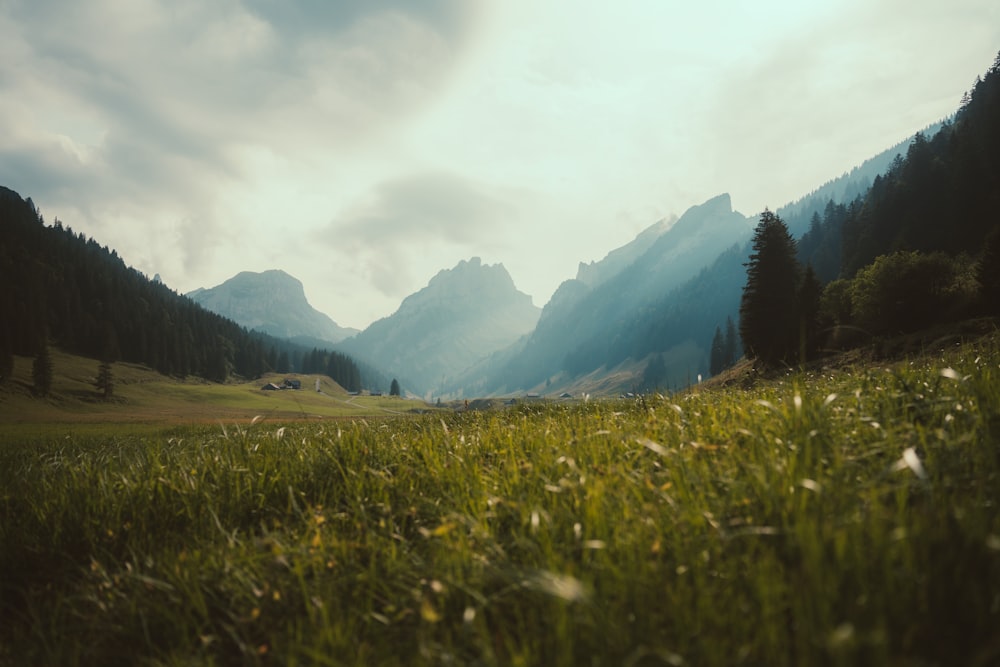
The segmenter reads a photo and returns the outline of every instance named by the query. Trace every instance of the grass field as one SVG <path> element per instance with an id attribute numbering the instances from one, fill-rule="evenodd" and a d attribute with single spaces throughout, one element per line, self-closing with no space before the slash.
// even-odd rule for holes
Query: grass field
<path id="1" fill-rule="evenodd" d="M 1000 656 L 1000 341 L 995 337 L 882 367 L 866 366 L 792 374 L 753 385 L 626 401 L 525 405 L 503 410 L 452 412 L 388 419 L 211 421 L 134 434 L 124 423 L 70 433 L 59 424 L 27 434 L 4 427 L 0 452 L 0 664 L 293 665 L 996 665 Z"/>
<path id="2" fill-rule="evenodd" d="M 38 425 L 57 423 L 71 425 L 76 432 L 82 424 L 97 424 L 97 431 L 112 423 L 155 432 L 158 427 L 246 420 L 259 416 L 267 419 L 310 420 L 330 418 L 396 415 L 429 408 L 422 402 L 387 396 L 352 396 L 325 375 L 271 375 L 248 382 L 235 382 L 223 385 L 194 378 L 180 380 L 163 376 L 142 366 L 120 363 L 113 364 L 115 388 L 111 400 L 103 400 L 94 385 L 99 362 L 52 350 L 55 371 L 52 393 L 42 401 L 32 395 L 31 358 L 15 357 L 15 373 L 10 381 L 0 386 L 0 423 L 27 433 L 38 431 Z M 281 384 L 286 376 L 301 379 L 302 390 L 262 391 L 261 387 L 270 380 Z M 314 391 L 317 378 L 320 382 L 320 392 Z"/>

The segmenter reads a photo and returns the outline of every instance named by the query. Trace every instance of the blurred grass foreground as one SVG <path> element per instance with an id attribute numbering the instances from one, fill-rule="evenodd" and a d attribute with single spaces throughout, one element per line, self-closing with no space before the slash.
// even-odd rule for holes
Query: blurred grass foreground
<path id="1" fill-rule="evenodd" d="M 795 373 L 745 389 L 725 388 L 623 401 L 536 405 L 442 415 L 311 423 L 262 422 L 176 429 L 161 436 L 90 429 L 82 436 L 0 437 L 0 665 L 735 665 L 1000 665 L 1000 344 L 995 337 L 893 365 Z"/>

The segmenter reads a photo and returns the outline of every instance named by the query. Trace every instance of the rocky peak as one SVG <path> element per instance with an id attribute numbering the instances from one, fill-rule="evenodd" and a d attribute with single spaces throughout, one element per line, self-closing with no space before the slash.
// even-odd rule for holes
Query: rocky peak
<path id="1" fill-rule="evenodd" d="M 356 330 L 341 327 L 326 315 L 316 310 L 308 303 L 302 282 L 281 270 L 268 270 L 259 273 L 244 271 L 215 287 L 206 289 L 202 288 L 190 292 L 187 296 L 207 309 L 229 318 L 244 326 L 279 337 L 293 337 L 302 336 L 316 338 L 334 343 L 354 334 Z"/>
<path id="2" fill-rule="evenodd" d="M 480 257 L 474 257 L 469 260 L 462 260 L 454 268 L 441 270 L 431 279 L 426 287 L 406 298 L 400 306 L 400 312 L 414 308 L 424 308 L 430 302 L 444 303 L 452 302 L 457 306 L 474 311 L 484 308 L 495 308 L 500 304 L 519 303 L 531 307 L 531 297 L 517 290 L 511 277 L 503 264 L 483 265 Z"/>
<path id="3" fill-rule="evenodd" d="M 406 298 L 395 313 L 374 323 L 355 337 L 342 343 L 341 349 L 358 357 L 371 360 L 392 373 L 405 377 L 413 388 L 420 393 L 439 387 L 443 377 L 452 377 L 493 353 L 504 348 L 532 330 L 539 319 L 540 309 L 534 306 L 530 296 L 517 290 L 509 274 L 502 264 L 484 265 L 479 257 L 474 257 L 437 273 L 424 288 Z"/>

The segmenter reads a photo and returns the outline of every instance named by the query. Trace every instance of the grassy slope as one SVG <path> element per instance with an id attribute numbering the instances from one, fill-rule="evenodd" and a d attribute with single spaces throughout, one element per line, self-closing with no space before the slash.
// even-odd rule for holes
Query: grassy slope
<path id="1" fill-rule="evenodd" d="M 847 366 L 668 398 L 543 405 L 388 420 L 245 425 L 241 428 L 191 427 L 155 437 L 108 433 L 37 439 L 27 448 L 15 438 L 0 438 L 0 664 L 294 664 L 671 665 L 796 664 L 991 665 L 1000 661 L 1000 352 L 996 336 L 894 364 Z"/>
<path id="2" fill-rule="evenodd" d="M 69 424 L 147 424 L 154 425 L 212 423 L 220 421 L 249 420 L 258 415 L 270 419 L 312 419 L 326 417 L 350 417 L 398 414 L 425 407 L 422 403 L 391 397 L 351 396 L 326 376 L 296 375 L 302 382 L 303 390 L 264 392 L 259 388 L 269 381 L 281 383 L 286 376 L 274 375 L 249 382 L 221 385 L 194 378 L 183 380 L 163 376 L 143 366 L 121 363 L 113 364 L 114 396 L 108 401 L 102 400 L 94 385 L 99 362 L 53 350 L 54 378 L 51 395 L 42 400 L 32 395 L 31 358 L 16 357 L 13 378 L 0 386 L 0 423 L 27 430 L 33 425 L 50 423 Z M 314 391 L 317 377 L 321 382 L 321 392 Z"/>

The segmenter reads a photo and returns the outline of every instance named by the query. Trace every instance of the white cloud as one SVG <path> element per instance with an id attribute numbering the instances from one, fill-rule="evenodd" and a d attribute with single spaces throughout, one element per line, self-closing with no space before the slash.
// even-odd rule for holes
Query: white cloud
<path id="1" fill-rule="evenodd" d="M 580 261 L 598 259 L 655 221 L 727 190 L 745 214 L 795 198 L 954 109 L 963 91 L 991 64 L 1000 43 L 1000 6 L 979 0 L 806 3 L 785 0 L 597 3 L 527 0 L 486 3 L 463 0 L 373 0 L 366 2 L 247 0 L 96 0 L 92 2 L 0 0 L 0 183 L 33 197 L 50 220 L 54 216 L 116 248 L 127 261 L 182 291 L 218 283 L 242 270 L 284 269 L 301 279 L 314 303 L 341 322 L 358 327 L 393 310 L 401 297 L 423 286 L 438 270 L 475 255 L 507 265 L 517 285 L 541 304 Z"/>
<path id="2" fill-rule="evenodd" d="M 315 237 L 341 256 L 342 261 L 353 263 L 375 288 L 387 296 L 401 298 L 414 290 L 413 278 L 426 268 L 426 257 L 440 255 L 441 250 L 454 255 L 474 254 L 495 244 L 506 232 L 505 226 L 517 220 L 517 211 L 502 193 L 492 192 L 489 187 L 449 173 L 428 172 L 411 174 L 379 184 L 369 196 L 362 201 L 351 205 Z"/>

